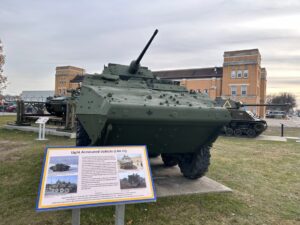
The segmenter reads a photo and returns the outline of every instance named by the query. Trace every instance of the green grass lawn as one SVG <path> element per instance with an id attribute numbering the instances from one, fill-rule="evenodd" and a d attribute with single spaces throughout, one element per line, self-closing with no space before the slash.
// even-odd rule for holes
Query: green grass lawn
<path id="1" fill-rule="evenodd" d="M 161 198 L 155 203 L 130 205 L 126 206 L 126 224 L 243 224 L 300 224 L 300 144 L 294 141 L 282 142 L 257 141 L 244 138 L 231 138 L 221 137 L 216 142 L 212 150 L 212 157 L 210 170 L 207 176 L 233 189 L 233 193 L 219 194 L 195 195 L 175 197 Z M 37 134 L 0 129 L 0 224 L 43 224 L 71 224 L 71 210 L 35 213 L 35 202 L 37 197 L 38 187 L 42 164 L 44 147 L 48 145 L 74 145 L 74 140 L 59 137 L 47 136 L 48 140 L 44 142 L 35 141 Z M 85 225 L 92 224 L 114 224 L 114 207 L 98 207 L 96 208 L 82 209 L 81 224 Z M 0 127 L 8 121 L 13 121 L 15 118 L 0 116 Z"/>
<path id="2" fill-rule="evenodd" d="M 16 116 L 0 116 L 0 127 L 2 127 L 2 126 L 7 124 L 9 122 L 15 122 L 16 120 Z"/>
<path id="3" fill-rule="evenodd" d="M 287 137 L 300 137 L 300 128 L 298 127 L 284 127 L 284 136 Z M 281 127 L 268 127 L 266 131 L 262 134 L 264 135 L 279 136 L 281 136 Z"/>

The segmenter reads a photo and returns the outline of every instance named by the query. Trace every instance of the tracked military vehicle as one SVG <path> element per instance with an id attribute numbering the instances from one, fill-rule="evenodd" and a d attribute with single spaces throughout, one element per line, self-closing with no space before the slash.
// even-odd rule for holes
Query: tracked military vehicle
<path id="1" fill-rule="evenodd" d="M 234 101 L 230 99 L 224 99 L 220 97 L 216 98 L 217 106 L 222 106 L 228 109 L 231 115 L 231 121 L 224 127 L 223 131 L 226 136 L 235 136 L 239 137 L 244 136 L 244 137 L 253 138 L 258 136 L 264 132 L 267 128 L 267 122 L 264 120 L 256 116 L 250 111 L 246 111 L 241 108 L 251 106 L 261 106 L 259 107 L 268 106 L 286 106 L 289 104 L 244 104 L 240 102 Z"/>
<path id="2" fill-rule="evenodd" d="M 246 111 L 238 109 L 229 109 L 230 113 L 231 113 L 232 119 L 231 121 L 224 129 L 226 136 L 236 136 L 238 137 L 243 136 L 251 138 L 257 137 L 267 129 L 267 122 L 264 120 L 257 117 L 250 111 Z"/>
<path id="3" fill-rule="evenodd" d="M 121 160 L 119 160 L 121 170 L 122 169 L 134 169 L 135 167 L 133 164 L 133 162 L 131 158 L 129 156 L 125 155 L 124 155 Z"/>
<path id="4" fill-rule="evenodd" d="M 78 120 L 76 145 L 81 146 L 126 145 L 147 145 L 149 154 L 160 154 L 166 166 L 178 165 L 184 176 L 191 179 L 195 179 L 204 175 L 210 163 L 210 148 L 219 135 L 220 131 L 231 119 L 230 114 L 225 108 L 215 106 L 213 101 L 204 94 L 188 90 L 177 82 L 162 80 L 158 79 L 147 67 L 140 66 L 140 62 L 158 31 L 156 30 L 145 47 L 136 60 L 132 61 L 130 65 L 110 64 L 104 67 L 102 74 L 86 75 L 81 87 L 81 91 L 76 108 L 76 112 Z"/>
<path id="5" fill-rule="evenodd" d="M 58 97 L 48 97 L 46 100 L 45 106 L 47 111 L 52 115 L 59 117 L 65 116 L 67 107 L 67 102 L 70 97 L 62 96 Z"/>
<path id="6" fill-rule="evenodd" d="M 66 91 L 72 95 L 70 96 L 61 96 L 47 97 L 45 105 L 46 109 L 51 115 L 59 117 L 65 117 L 67 113 L 67 109 L 68 105 L 69 104 L 73 101 L 77 101 L 76 100 L 80 92 L 80 88 L 76 89 L 68 90 Z"/>
<path id="7" fill-rule="evenodd" d="M 77 192 L 77 185 L 74 183 L 62 181 L 58 180 L 56 183 L 52 184 L 46 184 L 46 191 L 50 192 L 63 193 L 73 193 Z"/>
<path id="8" fill-rule="evenodd" d="M 57 171 L 59 172 L 64 171 L 68 171 L 70 167 L 71 166 L 64 164 L 60 163 L 58 164 L 57 164 L 53 166 L 50 167 L 51 170 L 55 172 Z"/>

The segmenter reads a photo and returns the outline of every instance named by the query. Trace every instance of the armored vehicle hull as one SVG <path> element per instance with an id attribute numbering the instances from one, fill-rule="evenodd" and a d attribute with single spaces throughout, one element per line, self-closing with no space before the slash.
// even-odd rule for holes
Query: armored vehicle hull
<path id="1" fill-rule="evenodd" d="M 57 171 L 61 172 L 62 171 L 68 171 L 70 167 L 69 165 L 63 164 L 57 164 L 55 165 L 50 167 L 51 170 L 55 172 Z"/>
<path id="2" fill-rule="evenodd" d="M 125 155 L 124 156 L 121 160 L 119 160 L 121 170 L 122 169 L 134 169 L 135 167 L 133 164 L 133 162 L 130 157 L 129 157 Z"/>
<path id="3" fill-rule="evenodd" d="M 235 136 L 239 137 L 244 136 L 244 137 L 253 138 L 258 136 L 262 133 L 267 129 L 267 122 L 264 120 L 256 116 L 250 111 L 245 111 L 242 107 L 253 106 L 257 106 L 261 107 L 266 106 L 274 106 L 274 104 L 244 104 L 240 102 L 229 99 L 225 99 L 217 96 L 216 101 L 216 105 L 221 106 L 227 108 L 230 113 L 231 117 L 231 121 L 224 127 L 223 131 L 226 136 Z"/>
<path id="4" fill-rule="evenodd" d="M 66 114 L 66 110 L 67 106 L 68 97 L 48 97 L 45 104 L 47 110 L 50 114 L 55 116 L 60 117 L 64 116 Z"/>
<path id="5" fill-rule="evenodd" d="M 231 111 L 232 118 L 231 122 L 227 125 L 225 126 L 224 130 L 226 135 L 229 136 L 235 136 L 239 137 L 243 136 L 251 138 L 257 137 L 267 129 L 267 122 L 264 120 L 257 118 L 254 117 L 250 112 L 239 110 L 233 109 L 229 109 L 230 113 Z"/>
<path id="6" fill-rule="evenodd" d="M 184 176 L 193 179 L 203 176 L 209 167 L 210 147 L 218 136 L 220 131 L 230 120 L 230 113 L 222 107 L 215 107 L 213 102 L 204 94 L 189 91 L 175 82 L 158 80 L 148 68 L 138 66 L 141 58 L 154 37 L 153 35 L 146 47 L 136 61 L 131 62 L 130 66 L 115 64 L 109 64 L 100 75 L 86 75 L 82 84 L 80 96 L 77 105 L 78 126 L 77 131 L 77 144 L 82 146 L 91 145 L 147 145 L 149 154 L 162 154 L 162 158 L 166 166 L 172 166 L 178 164 Z"/>
<path id="7" fill-rule="evenodd" d="M 77 185 L 73 183 L 61 181 L 57 181 L 56 183 L 52 184 L 48 184 L 46 185 L 46 189 L 48 192 L 61 193 L 75 193 L 77 190 Z"/>

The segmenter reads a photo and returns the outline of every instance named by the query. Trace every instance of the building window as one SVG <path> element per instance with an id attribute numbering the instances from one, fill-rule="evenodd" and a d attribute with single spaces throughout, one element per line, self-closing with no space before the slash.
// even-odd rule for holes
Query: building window
<path id="1" fill-rule="evenodd" d="M 234 79 L 236 78 L 236 71 L 232 71 L 231 74 L 231 78 Z"/>
<path id="2" fill-rule="evenodd" d="M 242 78 L 242 72 L 243 71 L 239 70 L 237 72 L 237 78 Z"/>
<path id="3" fill-rule="evenodd" d="M 243 96 L 247 96 L 247 86 L 246 85 L 242 85 L 241 88 L 241 95 Z"/>
<path id="4" fill-rule="evenodd" d="M 237 87 L 235 86 L 231 86 L 231 96 L 236 96 L 237 94 Z"/>
<path id="5" fill-rule="evenodd" d="M 244 78 L 248 78 L 248 70 L 244 70 L 243 74 Z"/>

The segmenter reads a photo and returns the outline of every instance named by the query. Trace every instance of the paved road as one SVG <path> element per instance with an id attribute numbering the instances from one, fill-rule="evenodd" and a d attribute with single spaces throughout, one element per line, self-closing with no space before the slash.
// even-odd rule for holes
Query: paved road
<path id="1" fill-rule="evenodd" d="M 283 119 L 271 119 L 267 118 L 265 119 L 267 122 L 268 126 L 273 127 L 281 126 L 281 124 L 284 124 L 284 126 L 291 127 L 299 127 L 300 129 L 300 117 L 291 117 L 293 118 Z"/>
<path id="2" fill-rule="evenodd" d="M 0 116 L 2 116 L 15 115 L 16 117 L 16 113 L 2 112 L 0 112 Z"/>

